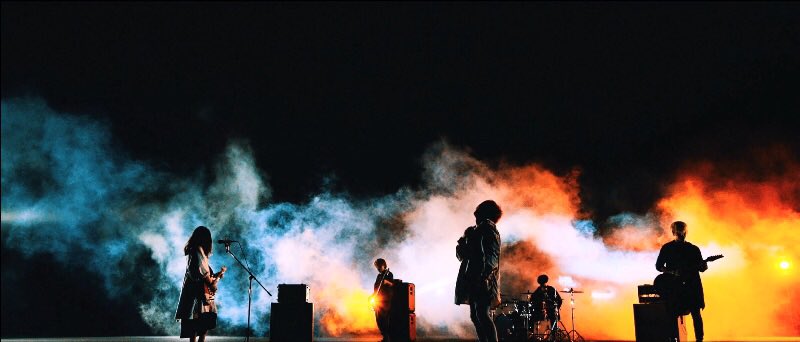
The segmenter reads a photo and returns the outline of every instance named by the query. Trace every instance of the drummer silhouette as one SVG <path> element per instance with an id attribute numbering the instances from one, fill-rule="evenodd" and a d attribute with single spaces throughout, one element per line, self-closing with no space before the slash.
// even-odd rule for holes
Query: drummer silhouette
<path id="1" fill-rule="evenodd" d="M 540 286 L 532 293 L 530 301 L 533 313 L 532 320 L 539 321 L 548 320 L 551 326 L 559 320 L 558 313 L 563 301 L 557 290 L 554 287 L 547 285 L 549 278 L 546 274 L 542 274 L 537 277 L 537 282 Z"/>

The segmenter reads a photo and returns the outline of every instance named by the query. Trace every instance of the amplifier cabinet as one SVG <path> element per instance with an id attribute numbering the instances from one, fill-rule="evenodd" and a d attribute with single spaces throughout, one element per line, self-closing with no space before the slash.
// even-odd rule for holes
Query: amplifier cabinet
<path id="1" fill-rule="evenodd" d="M 636 342 L 643 342 L 686 341 L 686 333 L 685 326 L 681 318 L 670 315 L 664 303 L 650 303 L 646 304 L 633 304 Z"/>
<path id="2" fill-rule="evenodd" d="M 310 292 L 308 285 L 304 284 L 278 284 L 278 303 L 304 303 L 309 302 Z"/>
<path id="3" fill-rule="evenodd" d="M 401 310 L 407 313 L 415 313 L 415 285 L 412 283 L 397 282 L 393 287 L 392 308 L 393 311 L 399 311 Z"/>
<path id="4" fill-rule="evenodd" d="M 405 315 L 397 314 L 392 315 L 390 319 L 390 329 L 391 341 L 396 342 L 407 342 L 416 341 L 416 315 L 413 313 L 406 313 Z"/>
<path id="5" fill-rule="evenodd" d="M 270 342 L 293 341 L 313 341 L 313 326 L 314 322 L 313 311 L 313 303 L 271 303 L 270 330 Z"/>

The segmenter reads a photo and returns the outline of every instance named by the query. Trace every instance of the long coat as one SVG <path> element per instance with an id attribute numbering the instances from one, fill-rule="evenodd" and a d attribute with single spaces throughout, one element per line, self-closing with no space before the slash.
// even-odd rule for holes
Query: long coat
<path id="1" fill-rule="evenodd" d="M 459 261 L 461 261 L 455 287 L 455 305 L 469 304 L 469 288 L 467 283 L 466 274 L 470 259 L 468 258 L 467 243 L 467 237 L 473 234 L 476 227 L 474 226 L 466 228 L 463 236 L 458 239 L 456 249 L 456 256 Z"/>
<path id="2" fill-rule="evenodd" d="M 457 258 L 461 261 L 458 277 L 456 282 L 455 299 L 455 304 L 468 304 L 475 301 L 488 300 L 494 307 L 500 303 L 499 284 L 500 246 L 501 242 L 499 233 L 494 223 L 489 220 L 484 220 L 479 225 L 467 228 L 458 242 L 456 249 Z"/>
<path id="3" fill-rule="evenodd" d="M 176 311 L 175 319 L 197 319 L 201 313 L 217 313 L 217 308 L 213 296 L 206 296 L 203 285 L 203 278 L 211 274 L 212 272 L 208 262 L 208 258 L 201 246 L 188 254 L 187 266 L 179 301 Z"/>

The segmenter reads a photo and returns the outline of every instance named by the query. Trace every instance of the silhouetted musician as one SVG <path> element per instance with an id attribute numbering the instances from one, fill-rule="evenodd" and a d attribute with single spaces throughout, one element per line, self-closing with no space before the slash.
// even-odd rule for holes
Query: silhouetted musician
<path id="1" fill-rule="evenodd" d="M 660 294 L 665 298 L 669 309 L 674 317 L 691 313 L 697 342 L 702 341 L 704 335 L 701 311 L 705 306 L 703 288 L 699 273 L 708 269 L 707 262 L 703 259 L 699 248 L 685 240 L 688 231 L 686 223 L 680 221 L 672 222 L 671 229 L 675 239 L 662 246 L 656 262 L 656 269 L 665 273 L 659 276 L 655 285 Z"/>
<path id="2" fill-rule="evenodd" d="M 547 285 L 549 278 L 545 273 L 537 277 L 537 282 L 540 286 L 532 293 L 530 302 L 533 307 L 533 321 L 540 321 L 546 319 L 550 322 L 550 325 L 558 320 L 557 316 L 557 312 L 563 301 L 557 290 L 554 287 Z"/>

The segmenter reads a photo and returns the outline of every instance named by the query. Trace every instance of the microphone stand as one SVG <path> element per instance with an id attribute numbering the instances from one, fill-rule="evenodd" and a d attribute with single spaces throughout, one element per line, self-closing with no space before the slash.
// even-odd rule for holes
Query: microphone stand
<path id="1" fill-rule="evenodd" d="M 247 326 L 246 337 L 245 341 L 249 342 L 249 338 L 251 333 L 250 324 L 250 317 L 252 294 L 252 284 L 254 279 L 264 291 L 270 296 L 272 296 L 271 294 L 261 283 L 253 274 L 248 267 L 243 264 L 230 250 L 230 243 L 225 243 L 225 248 L 227 253 L 231 255 L 238 263 L 249 275 L 248 300 Z"/>

